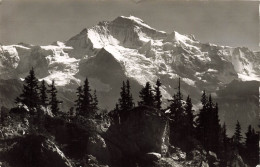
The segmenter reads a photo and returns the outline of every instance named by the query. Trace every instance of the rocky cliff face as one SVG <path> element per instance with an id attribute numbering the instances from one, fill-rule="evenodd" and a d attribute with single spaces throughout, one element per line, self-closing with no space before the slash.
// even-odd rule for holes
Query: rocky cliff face
<path id="1" fill-rule="evenodd" d="M 159 77 L 163 84 L 161 89 L 163 97 L 163 104 L 167 105 L 167 99 L 170 99 L 177 84 L 177 78 L 182 77 L 182 91 L 185 96 L 189 94 L 195 104 L 195 108 L 198 108 L 201 91 L 205 90 L 220 99 L 216 91 L 225 88 L 227 84 L 235 80 L 247 81 L 254 80 L 258 81 L 260 72 L 259 66 L 260 62 L 259 53 L 251 51 L 247 48 L 240 47 L 235 48 L 202 43 L 191 35 L 182 35 L 175 31 L 168 33 L 154 29 L 140 19 L 133 16 L 127 17 L 121 16 L 112 21 L 106 22 L 101 22 L 90 28 L 85 28 L 81 32 L 65 42 L 56 42 L 47 46 L 36 46 L 23 44 L 6 46 L 1 46 L 0 51 L 0 78 L 5 79 L 15 79 L 19 80 L 23 79 L 33 65 L 39 78 L 44 79 L 49 83 L 54 79 L 60 91 L 60 97 L 64 102 L 62 107 L 65 111 L 71 106 L 76 97 L 74 93 L 77 86 L 81 84 L 87 75 L 89 79 L 91 88 L 96 89 L 101 108 L 114 108 L 115 103 L 118 98 L 122 80 L 127 79 L 131 80 L 133 96 L 136 101 L 138 100 L 138 93 L 141 87 L 148 81 L 153 85 Z M 8 101 L 8 106 L 12 106 L 10 97 L 7 95 L 3 95 Z M 256 93 L 260 90 L 248 87 Z M 225 117 L 231 117 L 227 112 Z M 243 104 L 237 103 L 238 107 Z M 255 112 L 250 110 L 249 114 Z M 226 110 L 225 105 L 221 106 Z"/>

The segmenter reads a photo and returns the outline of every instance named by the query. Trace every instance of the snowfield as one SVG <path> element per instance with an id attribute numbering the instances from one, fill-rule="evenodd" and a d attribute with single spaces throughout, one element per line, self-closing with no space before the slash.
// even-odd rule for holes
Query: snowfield
<path id="1" fill-rule="evenodd" d="M 120 65 L 120 69 L 125 78 L 129 78 L 135 81 L 140 85 L 144 85 L 149 81 L 153 86 L 159 77 L 164 84 L 162 88 L 163 96 L 165 100 L 171 98 L 172 90 L 171 92 L 172 85 L 180 76 L 188 93 L 198 87 L 202 86 L 206 87 L 210 90 L 216 90 L 217 87 L 229 83 L 234 79 L 246 81 L 255 80 L 260 81 L 260 59 L 257 52 L 253 52 L 246 48 L 235 48 L 202 43 L 195 39 L 194 35 L 183 35 L 175 31 L 169 34 L 165 32 L 156 30 L 148 25 L 141 19 L 133 16 L 127 17 L 121 16 L 110 22 L 101 22 L 90 28 L 86 28 L 76 35 L 67 41 L 63 42 L 58 41 L 50 45 L 42 46 L 37 50 L 37 54 L 30 58 L 25 59 L 36 46 L 30 45 L 12 45 L 0 47 L 0 67 L 2 71 L 7 70 L 14 70 L 17 78 L 23 79 L 29 67 L 25 67 L 26 61 L 30 65 L 35 67 L 41 74 L 40 80 L 44 79 L 49 83 L 54 79 L 58 87 L 68 87 L 80 85 L 86 76 L 81 75 L 86 72 L 91 75 L 92 80 L 98 80 L 101 85 L 105 85 L 112 90 L 112 85 L 105 79 L 97 78 L 98 70 L 80 71 L 80 65 L 88 64 L 94 67 L 100 67 L 94 60 L 99 58 L 95 57 L 103 49 L 110 54 L 116 62 Z M 4 78 L 3 72 L 0 72 L 0 78 Z"/>

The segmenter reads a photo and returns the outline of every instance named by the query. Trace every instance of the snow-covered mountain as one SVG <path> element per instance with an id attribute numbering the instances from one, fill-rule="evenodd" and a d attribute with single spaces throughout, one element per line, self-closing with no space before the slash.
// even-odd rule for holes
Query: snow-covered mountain
<path id="1" fill-rule="evenodd" d="M 57 41 L 50 45 L 46 46 L 35 46 L 22 43 L 14 45 L 4 46 L 0 46 L 0 80 L 17 79 L 21 80 L 27 75 L 30 68 L 34 66 L 38 78 L 44 79 L 49 83 L 54 79 L 61 92 L 60 97 L 67 103 L 63 104 L 68 108 L 75 99 L 75 88 L 82 83 L 86 76 L 90 79 L 91 88 L 97 90 L 101 107 L 106 108 L 113 108 L 118 98 L 121 85 L 123 80 L 129 79 L 132 85 L 132 90 L 135 100 L 138 100 L 138 93 L 142 86 L 148 81 L 154 84 L 159 77 L 163 84 L 162 89 L 164 102 L 170 99 L 177 86 L 177 78 L 182 77 L 182 90 L 185 95 L 190 95 L 195 103 L 199 104 L 200 95 L 202 90 L 212 93 L 215 98 L 219 98 L 218 92 L 223 89 L 234 80 L 249 81 L 255 80 L 260 81 L 260 53 L 251 51 L 247 48 L 243 47 L 234 48 L 225 46 L 219 46 L 208 43 L 202 43 L 192 35 L 183 35 L 175 31 L 168 33 L 154 29 L 148 25 L 142 20 L 133 16 L 128 17 L 122 16 L 112 21 L 101 22 L 90 28 L 85 28 L 78 34 L 64 42 Z M 249 100 L 246 105 L 258 105 Z M 6 98 L 4 94 L 1 98 Z M 225 104 L 222 109 L 225 110 Z M 258 87 L 256 91 L 258 95 Z"/>

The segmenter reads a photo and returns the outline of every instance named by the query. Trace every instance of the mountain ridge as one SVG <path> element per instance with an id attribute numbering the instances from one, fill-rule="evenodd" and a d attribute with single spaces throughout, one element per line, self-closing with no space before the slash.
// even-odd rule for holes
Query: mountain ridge
<path id="1" fill-rule="evenodd" d="M 218 98 L 217 91 L 225 87 L 234 80 L 249 81 L 260 81 L 260 63 L 259 52 L 254 52 L 244 47 L 238 47 L 220 46 L 208 43 L 202 43 L 192 35 L 183 35 L 175 31 L 168 33 L 154 29 L 140 19 L 133 16 L 128 17 L 120 16 L 111 21 L 107 21 L 101 22 L 90 28 L 85 28 L 80 32 L 66 41 L 62 42 L 56 41 L 50 45 L 42 46 L 37 46 L 25 44 L 15 45 L 0 45 L 0 79 L 20 79 L 25 77 L 31 67 L 34 67 L 37 75 L 39 79 L 44 79 L 49 83 L 54 79 L 58 88 L 65 92 L 66 96 L 62 95 L 64 99 L 72 99 L 68 102 L 71 106 L 76 95 L 66 95 L 74 91 L 82 83 L 86 76 L 89 77 L 91 86 L 96 90 L 100 99 L 101 107 L 110 109 L 113 108 L 118 98 L 122 80 L 130 79 L 132 85 L 132 90 L 134 98 L 137 102 L 139 89 L 149 81 L 153 86 L 159 77 L 163 84 L 161 89 L 163 97 L 164 107 L 175 90 L 178 78 L 182 77 L 182 91 L 185 96 L 190 95 L 196 104 L 195 108 L 198 109 L 201 91 L 205 89 L 208 93 L 212 93 L 213 97 Z M 69 105 L 64 108 L 68 111 Z"/>

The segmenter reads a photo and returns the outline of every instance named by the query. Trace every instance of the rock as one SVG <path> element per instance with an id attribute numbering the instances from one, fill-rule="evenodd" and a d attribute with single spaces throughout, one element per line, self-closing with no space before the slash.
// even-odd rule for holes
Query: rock
<path id="1" fill-rule="evenodd" d="M 10 165 L 11 166 L 17 166 L 17 165 L 21 166 L 36 167 L 34 166 L 43 167 L 55 166 L 58 167 L 72 167 L 71 163 L 64 154 L 57 146 L 57 145 L 45 137 L 40 135 L 29 135 L 31 136 L 27 136 L 24 138 L 18 139 L 16 143 L 11 150 L 7 152 L 4 156 L 4 160 L 6 160 Z"/>
<path id="2" fill-rule="evenodd" d="M 87 153 L 92 155 L 98 159 L 100 161 L 106 164 L 109 163 L 110 159 L 110 154 L 108 150 L 107 146 L 104 139 L 98 134 L 96 134 L 90 137 L 88 142 Z"/>
<path id="3" fill-rule="evenodd" d="M 173 146 L 169 146 L 168 152 L 169 152 L 171 158 L 176 161 L 181 161 L 186 159 L 186 153 L 181 151 L 181 149 Z"/>
<path id="4" fill-rule="evenodd" d="M 171 146 L 168 147 L 168 152 L 171 154 L 176 153 L 176 151 L 177 151 L 175 147 L 171 145 Z"/>
<path id="5" fill-rule="evenodd" d="M 218 165 L 218 161 L 219 161 L 217 157 L 216 153 L 209 151 L 209 152 L 207 157 L 210 165 L 211 163 L 213 167 L 213 165 L 216 166 Z"/>
<path id="6" fill-rule="evenodd" d="M 0 129 L 0 139 L 3 139 L 4 137 L 3 133 Z"/>
<path id="7" fill-rule="evenodd" d="M 201 167 L 209 167 L 208 163 L 207 163 L 204 161 L 203 160 L 200 166 Z"/>
<path id="8" fill-rule="evenodd" d="M 146 106 L 141 106 L 134 109 L 121 115 L 122 120 L 123 120 L 121 124 L 111 125 L 107 131 L 103 136 L 105 140 L 110 153 L 114 163 L 121 162 L 121 164 L 115 164 L 120 166 L 129 165 L 139 160 L 149 152 L 155 152 L 160 154 L 163 156 L 168 152 L 169 140 L 169 131 L 167 121 L 165 117 L 161 116 L 157 110 Z"/>
<path id="9" fill-rule="evenodd" d="M 161 154 L 153 152 L 149 152 L 151 153 L 147 153 L 145 156 L 145 159 L 148 161 L 157 161 L 162 157 Z"/>
<path id="10" fill-rule="evenodd" d="M 180 151 L 179 156 L 181 160 L 185 160 L 186 158 L 186 153 L 185 152 L 181 152 Z"/>
<path id="11" fill-rule="evenodd" d="M 156 163 L 155 163 L 154 167 L 186 167 L 186 164 L 183 164 L 179 162 L 174 161 L 172 158 L 168 158 L 164 157 L 162 158 Z"/>
<path id="12" fill-rule="evenodd" d="M 247 166 L 243 161 L 242 157 L 240 155 L 236 154 L 235 154 L 231 162 L 230 161 L 230 166 L 234 167 L 232 166 L 237 167 L 247 167 Z"/>

